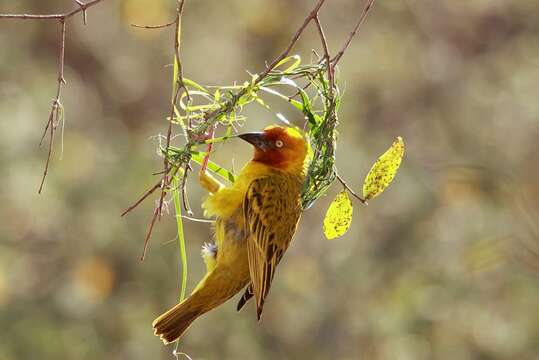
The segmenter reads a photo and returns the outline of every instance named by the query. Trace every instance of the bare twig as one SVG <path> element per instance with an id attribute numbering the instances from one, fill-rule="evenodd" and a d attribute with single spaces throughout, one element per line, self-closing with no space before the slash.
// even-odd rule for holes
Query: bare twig
<path id="1" fill-rule="evenodd" d="M 177 23 L 177 19 L 174 20 L 168 23 L 156 25 L 145 25 L 131 24 L 129 25 L 136 28 L 149 29 L 160 29 L 169 27 L 176 24 Z"/>
<path id="2" fill-rule="evenodd" d="M 270 71 L 274 69 L 277 64 L 288 56 L 290 52 L 299 39 L 301 35 L 309 23 L 318 16 L 318 13 L 323 4 L 324 4 L 325 0 L 319 0 L 313 9 L 309 14 L 304 20 L 304 21 L 292 38 L 289 44 L 285 50 L 270 63 L 267 67 L 259 76 L 255 83 L 259 83 L 264 77 L 268 75 Z"/>
<path id="3" fill-rule="evenodd" d="M 47 175 L 50 161 L 52 153 L 52 149 L 54 134 L 56 127 L 55 121 L 59 118 L 62 107 L 60 100 L 62 85 L 66 84 L 64 77 L 65 42 L 66 34 L 66 25 L 65 18 L 61 20 L 61 32 L 59 56 L 59 66 L 57 82 L 57 88 L 56 95 L 53 101 L 48 120 L 45 127 L 43 135 L 40 142 L 41 146 L 48 129 L 50 136 L 48 148 L 48 153 L 42 178 L 39 188 L 38 193 L 42 192 L 45 179 Z"/>
<path id="4" fill-rule="evenodd" d="M 152 219 L 149 224 L 148 228 L 143 247 L 143 250 L 140 259 L 140 261 L 144 261 L 144 260 L 147 250 L 149 243 L 150 238 L 153 231 L 153 228 L 155 223 L 157 219 L 160 215 L 161 207 L 162 207 L 162 203 L 160 203 L 160 205 L 154 208 Z"/>
<path id="5" fill-rule="evenodd" d="M 367 201 L 362 197 L 355 193 L 353 189 L 351 189 L 345 181 L 340 175 L 336 174 L 336 177 L 339 181 L 344 187 L 347 191 L 357 199 L 363 204 L 367 205 Z"/>
<path id="6" fill-rule="evenodd" d="M 209 142 L 211 143 L 208 143 L 206 151 L 207 153 L 203 159 L 202 165 L 200 170 L 202 173 L 206 171 L 209 162 L 209 158 L 213 147 L 213 142 Z M 215 125 L 210 127 L 210 130 L 207 138 L 209 139 L 213 139 L 214 137 L 215 129 Z"/>
<path id="7" fill-rule="evenodd" d="M 121 215 L 122 217 L 124 216 L 134 209 L 141 203 L 158 188 L 161 188 L 161 184 L 162 180 L 158 182 L 152 187 L 147 191 L 145 192 L 143 196 L 139 198 L 136 202 L 127 208 Z"/>
<path id="8" fill-rule="evenodd" d="M 51 108 L 49 114 L 40 143 L 41 146 L 46 135 L 49 134 L 48 148 L 44 171 L 38 191 L 41 195 L 51 160 L 54 135 L 57 123 L 63 118 L 63 107 L 60 101 L 61 89 L 66 83 L 64 76 L 65 51 L 66 29 L 66 23 L 67 19 L 81 12 L 83 13 L 83 21 L 85 25 L 87 20 L 86 10 L 104 0 L 94 0 L 84 3 L 79 0 L 74 0 L 78 6 L 77 8 L 62 14 L 48 14 L 44 15 L 34 14 L 0 14 L 0 19 L 37 20 L 58 20 L 61 25 L 61 32 L 59 44 L 58 74 L 56 95 L 52 102 Z"/>
<path id="9" fill-rule="evenodd" d="M 187 162 L 184 167 L 183 177 L 182 179 L 181 188 L 181 192 L 183 205 L 185 210 L 189 216 L 193 214 L 192 210 L 189 203 L 187 192 L 186 184 L 188 173 L 188 171 L 192 170 L 189 163 Z"/>
<path id="10" fill-rule="evenodd" d="M 305 29 L 311 21 L 317 17 L 320 9 L 325 2 L 325 0 L 318 0 L 315 6 L 304 20 L 301 25 L 293 36 L 287 48 L 270 63 L 263 72 L 259 74 L 254 82 L 254 86 L 255 85 L 261 82 L 277 65 L 281 61 L 287 57 L 299 39 Z M 217 116 L 221 113 L 221 109 L 216 110 L 207 112 L 203 120 L 207 125 L 208 127 L 214 124 Z M 241 92 L 235 95 L 239 97 L 244 94 Z M 234 104 L 229 104 L 232 106 Z"/>
<path id="11" fill-rule="evenodd" d="M 178 73 L 173 90 L 170 113 L 169 117 L 171 121 L 169 121 L 167 132 L 165 152 L 167 155 L 170 146 L 172 131 L 172 119 L 174 119 L 176 106 L 180 94 L 182 90 L 187 91 L 183 83 L 183 70 L 181 65 L 180 52 L 181 19 L 183 11 L 185 0 L 179 0 L 179 3 L 177 11 L 177 15 L 175 21 L 174 50 L 175 62 L 178 69 Z M 167 175 L 170 165 L 168 157 L 164 156 L 164 162 L 163 166 L 164 172 L 160 198 L 158 208 L 158 213 L 161 217 L 164 199 L 171 182 L 172 177 L 168 177 Z"/>
<path id="12" fill-rule="evenodd" d="M 364 22 L 375 0 L 368 0 L 353 30 L 349 35 L 349 36 L 344 44 L 337 54 L 331 61 L 332 64 L 335 65 L 338 63 L 350 44 L 354 37 L 355 37 L 361 26 Z"/>
<path id="13" fill-rule="evenodd" d="M 86 4 L 79 0 L 74 0 L 79 6 L 82 10 L 83 14 L 83 24 L 86 25 L 87 25 L 87 19 Z"/>
<path id="14" fill-rule="evenodd" d="M 170 146 L 172 134 L 172 121 L 175 117 L 176 109 L 176 105 L 182 91 L 186 94 L 188 101 L 190 97 L 188 90 L 185 86 L 183 80 L 183 70 L 181 62 L 180 53 L 181 19 L 182 18 L 185 0 L 178 0 L 178 6 L 175 20 L 171 23 L 155 26 L 143 26 L 131 25 L 133 26 L 151 29 L 168 27 L 174 25 L 175 32 L 174 39 L 174 57 L 178 72 L 177 77 L 174 81 L 173 91 L 171 99 L 171 107 L 169 113 L 169 122 L 167 130 L 165 149 L 165 154 L 168 154 Z M 163 164 L 162 177 L 161 181 L 147 192 L 141 199 L 127 209 L 122 216 L 133 210 L 149 195 L 159 187 L 161 190 L 160 196 L 147 231 L 142 255 L 140 259 L 144 260 L 155 222 L 161 217 L 166 195 L 168 193 L 172 179 L 178 171 L 177 167 L 173 174 L 171 165 L 167 156 L 164 156 Z M 184 170 L 182 185 L 182 194 L 184 206 L 190 215 L 192 212 L 188 203 L 185 187 L 185 183 L 189 164 L 187 163 Z"/>
<path id="15" fill-rule="evenodd" d="M 68 12 L 59 14 L 0 14 L 0 19 L 8 19 L 31 20 L 65 20 L 95 5 L 104 0 L 93 0 L 86 3 L 82 3 L 81 1 L 77 1 L 78 7 Z"/>
<path id="16" fill-rule="evenodd" d="M 329 95 L 333 97 L 333 91 L 335 86 L 334 77 L 334 66 L 331 64 L 330 59 L 329 49 L 325 35 L 321 24 L 318 15 L 314 19 L 320 38 L 322 45 L 324 53 L 324 57 L 327 68 L 328 79 L 330 84 L 329 91 Z"/>

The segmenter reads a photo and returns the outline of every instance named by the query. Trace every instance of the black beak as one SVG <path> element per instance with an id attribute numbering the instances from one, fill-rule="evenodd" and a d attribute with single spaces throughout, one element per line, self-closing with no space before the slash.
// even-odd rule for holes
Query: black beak
<path id="1" fill-rule="evenodd" d="M 265 151 L 269 148 L 265 139 L 265 133 L 261 132 L 252 132 L 250 133 L 246 133 L 238 135 L 238 137 L 246 141 L 262 151 Z"/>

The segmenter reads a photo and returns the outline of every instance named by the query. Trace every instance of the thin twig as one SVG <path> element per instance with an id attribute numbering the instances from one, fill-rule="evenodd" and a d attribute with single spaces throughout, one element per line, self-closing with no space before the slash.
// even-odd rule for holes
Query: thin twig
<path id="1" fill-rule="evenodd" d="M 331 61 L 334 66 L 338 63 L 350 44 L 351 42 L 358 32 L 361 26 L 364 22 L 375 0 L 368 0 L 353 30 L 349 35 L 349 36 L 339 52 L 337 54 Z"/>
<path id="2" fill-rule="evenodd" d="M 305 19 L 292 38 L 287 48 L 270 63 L 263 72 L 258 75 L 256 80 L 254 81 L 254 85 L 256 85 L 262 81 L 277 65 L 281 61 L 287 57 L 292 49 L 299 39 L 301 35 L 309 23 L 317 16 L 320 9 L 325 2 L 325 0 L 319 0 L 313 9 Z M 217 110 L 210 111 L 206 113 L 203 120 L 208 127 L 214 124 L 216 117 L 223 111 L 220 109 L 215 109 Z M 234 96 L 237 98 L 241 97 L 247 89 L 244 89 Z M 227 103 L 231 109 L 234 105 L 234 102 Z"/>
<path id="3" fill-rule="evenodd" d="M 270 63 L 267 67 L 259 76 L 255 82 L 256 84 L 263 80 L 278 63 L 287 57 L 292 49 L 299 39 L 301 35 L 309 23 L 318 16 L 318 13 L 323 4 L 324 4 L 325 0 L 319 0 L 318 2 L 299 28 L 294 35 L 286 49 Z"/>
<path id="4" fill-rule="evenodd" d="M 66 27 L 66 23 L 65 19 L 61 19 L 61 31 L 59 55 L 59 71 L 58 69 L 57 88 L 56 95 L 53 101 L 50 112 L 40 144 L 41 145 L 48 128 L 50 132 L 50 137 L 48 147 L 48 152 L 42 179 L 38 191 L 39 194 L 41 194 L 48 171 L 51 158 L 55 127 L 54 121 L 58 116 L 62 106 L 60 100 L 62 85 L 66 84 L 64 77 L 65 49 Z"/>
<path id="5" fill-rule="evenodd" d="M 149 243 L 153 230 L 155 223 L 162 215 L 163 207 L 165 203 L 164 199 L 169 188 L 170 184 L 166 186 L 162 183 L 167 179 L 171 179 L 175 177 L 178 171 L 178 167 L 173 171 L 171 170 L 174 168 L 169 169 L 170 175 L 167 173 L 164 175 L 161 183 L 159 187 L 161 190 L 161 194 L 159 200 L 158 206 L 155 207 L 152 218 L 147 231 L 144 244 L 142 253 L 139 261 L 144 261 L 147 251 Z"/>
<path id="6" fill-rule="evenodd" d="M 104 0 L 94 0 L 84 3 L 79 0 L 74 0 L 78 6 L 77 8 L 62 14 L 50 14 L 46 15 L 32 14 L 0 14 L 0 19 L 37 20 L 59 20 L 61 27 L 61 32 L 59 44 L 58 74 L 56 95 L 52 102 L 51 108 L 49 114 L 39 145 L 41 146 L 46 135 L 49 134 L 49 138 L 47 156 L 44 170 L 38 192 L 40 195 L 42 193 L 45 180 L 48 172 L 52 154 L 53 141 L 57 123 L 63 116 L 63 107 L 60 100 L 62 86 L 66 84 L 64 76 L 65 51 L 66 31 L 66 20 L 71 17 L 81 12 L 83 13 L 83 23 L 87 24 L 86 10 Z"/>
<path id="7" fill-rule="evenodd" d="M 32 20 L 65 20 L 95 5 L 104 0 L 94 0 L 84 3 L 77 1 L 79 6 L 77 8 L 65 13 L 55 14 L 0 14 L 0 19 L 9 19 Z"/>
<path id="8" fill-rule="evenodd" d="M 183 82 L 183 71 L 181 63 L 180 52 L 181 21 L 185 0 L 178 0 L 178 5 L 176 18 L 171 25 L 175 25 L 174 46 L 174 54 L 176 66 L 178 67 L 178 73 L 174 83 L 169 116 L 170 121 L 168 125 L 166 139 L 165 154 L 168 154 L 170 146 L 172 134 L 172 125 L 175 114 L 176 106 L 180 94 L 183 90 L 187 95 L 188 101 L 190 97 L 189 93 Z M 157 206 L 154 211 L 145 240 L 141 261 L 145 258 L 149 242 L 156 220 L 161 218 L 166 195 L 170 187 L 172 177 L 176 175 L 171 173 L 171 165 L 168 156 L 165 155 L 163 162 L 163 176 L 160 185 L 161 191 Z M 184 195 L 184 206 L 188 206 L 185 200 L 188 196 Z M 184 180 L 188 172 L 184 172 Z M 175 172 L 179 171 L 177 167 Z M 185 192 L 182 188 L 182 194 Z"/>
<path id="9" fill-rule="evenodd" d="M 87 19 L 86 4 L 79 0 L 73 0 L 80 6 L 78 7 L 82 8 L 83 16 L 83 24 L 86 25 L 87 25 Z"/>
<path id="10" fill-rule="evenodd" d="M 164 170 L 160 170 L 160 171 L 152 173 L 153 176 L 160 175 L 164 174 L 165 172 Z"/>
<path id="11" fill-rule="evenodd" d="M 154 225 L 159 215 L 160 209 L 159 207 L 155 207 L 153 214 L 152 219 L 149 225 L 145 239 L 142 253 L 140 257 L 140 261 L 144 261 L 144 260 L 147 250 L 149 243 L 150 238 L 153 230 Z"/>
<path id="12" fill-rule="evenodd" d="M 41 182 L 38 191 L 39 195 L 41 193 L 44 185 L 45 179 L 48 173 L 48 170 L 52 152 L 52 147 L 54 135 L 54 127 L 52 124 L 54 117 L 54 106 L 56 106 L 55 102 L 51 111 L 49 117 L 42 139 L 42 142 L 50 126 L 50 137 L 47 156 Z"/>
<path id="13" fill-rule="evenodd" d="M 176 104 L 183 85 L 183 72 L 181 67 L 180 52 L 179 53 L 180 45 L 181 23 L 181 19 L 183 12 L 184 0 L 180 0 L 175 21 L 174 50 L 175 61 L 178 68 L 178 73 L 173 90 L 169 119 L 170 119 L 167 130 L 165 154 L 168 154 L 171 140 L 172 130 L 172 120 L 175 115 Z M 161 215 L 164 197 L 166 193 L 166 190 L 170 184 L 171 178 L 167 178 L 167 173 L 170 167 L 169 158 L 165 155 L 163 168 L 165 173 L 163 177 L 163 185 L 158 208 L 159 208 L 159 214 Z"/>
<path id="14" fill-rule="evenodd" d="M 203 173 L 206 171 L 209 162 L 209 158 L 213 147 L 213 142 L 209 142 L 206 150 L 207 154 L 204 156 L 200 172 Z M 208 139 L 213 139 L 214 137 L 215 129 L 215 125 L 214 125 L 210 127 L 210 130 L 208 135 Z"/>
<path id="15" fill-rule="evenodd" d="M 209 223 L 215 223 L 215 220 L 203 219 L 195 218 L 190 216 L 182 215 L 181 217 L 187 220 L 194 221 L 192 222 Z"/>
<path id="16" fill-rule="evenodd" d="M 144 193 L 144 195 L 140 197 L 137 201 L 126 209 L 121 215 L 122 217 L 124 216 L 133 210 L 157 189 L 161 187 L 161 184 L 162 180 L 158 181 L 154 186 Z"/>
<path id="17" fill-rule="evenodd" d="M 355 193 L 353 189 L 351 189 L 345 181 L 340 175 L 336 174 L 336 177 L 339 181 L 344 187 L 348 192 L 356 198 L 363 204 L 367 205 L 367 201 L 362 197 Z"/>
<path id="18" fill-rule="evenodd" d="M 182 201 L 184 208 L 188 215 L 192 215 L 193 213 L 191 208 L 190 205 L 187 193 L 186 183 L 187 179 L 188 173 L 191 169 L 191 165 L 187 162 L 184 167 L 183 176 L 181 185 L 181 189 Z"/>
<path id="19" fill-rule="evenodd" d="M 335 86 L 334 77 L 334 68 L 330 61 L 330 56 L 329 49 L 324 31 L 321 24 L 318 16 L 316 16 L 314 20 L 319 34 L 324 53 L 325 64 L 326 64 L 329 83 L 330 83 L 329 92 L 330 97 L 334 96 L 333 95 L 333 91 Z"/>
<path id="20" fill-rule="evenodd" d="M 169 27 L 176 24 L 177 23 L 177 19 L 174 20 L 168 23 L 156 25 L 145 25 L 131 24 L 129 25 L 136 28 L 149 29 L 160 29 Z"/>

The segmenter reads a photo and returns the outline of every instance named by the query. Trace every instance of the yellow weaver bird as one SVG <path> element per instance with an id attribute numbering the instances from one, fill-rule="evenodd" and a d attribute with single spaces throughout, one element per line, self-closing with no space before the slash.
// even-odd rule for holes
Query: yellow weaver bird
<path id="1" fill-rule="evenodd" d="M 247 133 L 238 136 L 254 146 L 254 157 L 241 171 L 235 183 L 229 187 L 225 187 L 205 171 L 200 173 L 200 182 L 211 194 L 202 205 L 207 216 L 215 216 L 215 244 L 205 244 L 201 250 L 208 271 L 189 297 L 160 316 L 153 323 L 154 331 L 166 344 L 174 341 L 182 335 L 196 318 L 224 303 L 244 288 L 246 289 L 237 306 L 238 312 L 248 300 L 254 296 L 259 320 L 278 264 L 287 249 L 294 234 L 302 211 L 300 195 L 305 176 L 304 164 L 308 149 L 308 145 L 301 133 L 295 129 L 276 126 L 271 126 L 258 133 Z"/>

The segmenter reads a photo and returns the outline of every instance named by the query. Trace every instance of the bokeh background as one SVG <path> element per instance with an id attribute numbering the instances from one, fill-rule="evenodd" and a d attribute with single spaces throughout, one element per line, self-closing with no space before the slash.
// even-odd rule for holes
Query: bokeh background
<path id="1" fill-rule="evenodd" d="M 393 186 L 366 207 L 356 204 L 352 229 L 341 239 L 326 242 L 321 229 L 323 215 L 339 184 L 303 216 L 296 238 L 280 266 L 260 325 L 251 306 L 236 314 L 236 299 L 196 321 L 184 338 L 180 349 L 196 359 L 539 359 L 539 70 L 539 2 L 532 0 L 449 0 L 378 1 L 364 26 L 340 64 L 340 82 L 346 89 L 342 105 L 338 157 L 339 171 L 356 190 L 373 162 L 397 136 L 404 136 L 408 152 Z M 178 300 L 180 273 L 173 215 L 165 216 L 154 233 L 146 261 L 138 261 L 154 202 L 153 197 L 124 219 L 119 214 L 157 180 L 151 173 L 160 170 L 156 135 L 165 132 L 171 81 L 172 30 L 139 30 L 128 24 L 158 24 L 174 18 L 175 0 L 108 0 L 90 9 L 87 27 L 79 17 L 68 20 L 65 87 L 62 98 L 66 116 L 63 144 L 58 137 L 44 194 L 36 195 L 47 150 L 37 147 L 55 89 L 59 26 L 53 22 L 0 21 L 0 359 L 171 359 L 172 347 L 165 348 L 152 332 L 151 321 Z M 280 53 L 313 4 L 313 0 L 186 1 L 182 49 L 186 76 L 206 85 L 242 82 Z M 321 13 L 332 50 L 339 48 L 361 11 L 362 1 L 330 0 Z M 212 236 L 208 224 L 185 222 L 189 256 L 189 286 L 191 290 L 204 272 L 199 247 Z M 70 0 L 0 0 L 0 12 L 52 13 L 75 6 Z M 284 103 L 268 111 L 254 105 L 245 110 L 249 118 L 244 128 L 254 130 L 278 121 L 274 112 L 282 112 L 300 126 L 304 120 Z M 237 170 L 248 158 L 251 150 L 237 140 L 219 146 L 213 159 Z M 312 49 L 320 49 L 315 28 L 309 28 L 295 50 L 308 62 Z M 204 193 L 191 178 L 188 191 L 196 216 L 202 216 L 199 205 Z"/>

